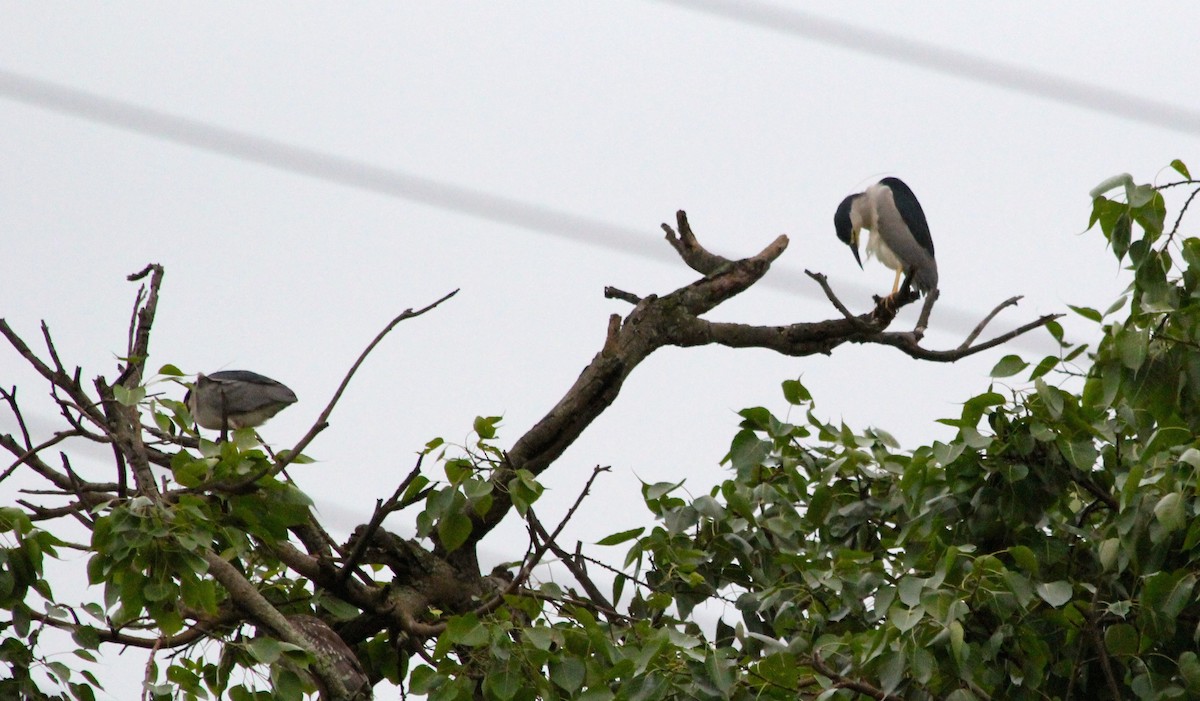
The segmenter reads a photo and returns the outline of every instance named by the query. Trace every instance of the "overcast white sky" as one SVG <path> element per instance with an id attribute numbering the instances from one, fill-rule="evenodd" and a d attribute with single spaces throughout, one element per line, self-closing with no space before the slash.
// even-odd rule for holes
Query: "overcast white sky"
<path id="1" fill-rule="evenodd" d="M 475 415 L 504 415 L 502 439 L 510 444 L 559 398 L 602 343 L 607 316 L 628 308 L 601 295 L 606 284 L 642 295 L 668 292 L 696 278 L 662 243 L 659 224 L 685 208 L 703 244 L 727 257 L 751 256 L 782 232 L 792 244 L 764 283 L 710 315 L 721 320 L 780 325 L 837 316 L 802 269 L 825 271 L 853 310 L 869 309 L 869 294 L 889 290 L 893 274 L 873 261 L 861 272 L 832 231 L 832 214 L 841 198 L 888 174 L 904 178 L 922 201 L 937 248 L 942 290 L 926 345 L 950 348 L 999 301 L 1018 293 L 1027 299 L 993 323 L 998 332 L 1070 303 L 1104 307 L 1122 291 L 1124 280 L 1098 233 L 1085 234 L 1091 186 L 1119 171 L 1165 182 L 1161 167 L 1178 157 L 1199 169 L 1200 113 L 1195 87 L 1199 11 L 1189 3 L 805 4 L 765 17 L 759 4 L 631 1 L 596 3 L 361 3 L 350 5 L 271 3 L 0 3 L 0 314 L 32 341 L 46 319 L 65 362 L 110 376 L 125 337 L 135 287 L 123 277 L 153 261 L 167 266 L 150 366 L 174 363 L 188 372 L 251 368 L 290 385 L 301 399 L 262 431 L 277 446 L 291 445 L 310 425 L 359 351 L 392 316 L 461 287 L 460 295 L 430 315 L 403 323 L 365 365 L 310 454 L 320 461 L 291 471 L 340 533 L 367 519 L 375 499 L 390 494 L 430 437 L 463 440 Z M 908 447 L 952 434 L 933 420 L 958 414 L 960 401 L 987 388 L 989 368 L 1008 351 L 1036 360 L 1051 347 L 1043 333 L 952 366 L 920 363 L 887 348 L 840 348 L 830 358 L 784 358 L 765 351 L 710 348 L 661 350 L 634 373 L 616 403 L 547 475 L 542 520 L 556 523 L 595 464 L 612 465 L 566 537 L 588 541 L 643 523 L 636 481 L 680 480 L 699 495 L 724 477 L 719 465 L 744 406 L 786 411 L 779 382 L 802 375 L 824 416 L 889 430 Z M 42 388 L 14 353 L 0 350 L 0 385 L 19 385 L 44 440 L 56 427 Z M 130 660 L 102 673 L 113 699 L 134 697 L 143 661 Z M 484 543 L 494 561 L 518 558 L 515 524 Z M 1089 327 L 1069 320 L 1079 338 Z"/>

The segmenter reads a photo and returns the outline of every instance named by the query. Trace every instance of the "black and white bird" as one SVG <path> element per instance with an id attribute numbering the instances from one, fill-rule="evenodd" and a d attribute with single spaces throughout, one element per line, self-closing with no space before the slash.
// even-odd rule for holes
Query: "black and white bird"
<path id="1" fill-rule="evenodd" d="M 898 178 L 886 177 L 863 192 L 848 196 L 840 204 L 833 219 L 838 238 L 850 247 L 857 262 L 862 266 L 859 250 L 859 234 L 864 228 L 871 233 L 866 246 L 868 257 L 873 256 L 896 273 L 892 297 L 901 289 L 901 275 L 905 278 L 903 288 L 907 292 L 912 284 L 920 292 L 927 294 L 938 287 L 938 274 L 929 227 L 921 205 L 909 187 Z"/>
<path id="2" fill-rule="evenodd" d="M 297 398 L 293 391 L 281 383 L 257 373 L 242 370 L 217 371 L 209 375 L 199 374 L 192 388 L 185 396 L 184 400 L 196 422 L 203 428 L 226 431 L 231 429 L 252 428 L 259 426 L 288 406 L 296 402 Z"/>

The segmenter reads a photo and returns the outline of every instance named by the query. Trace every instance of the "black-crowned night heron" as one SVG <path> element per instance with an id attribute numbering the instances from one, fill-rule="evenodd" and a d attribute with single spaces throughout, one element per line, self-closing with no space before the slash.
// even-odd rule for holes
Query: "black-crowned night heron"
<path id="1" fill-rule="evenodd" d="M 225 431 L 229 429 L 251 428 L 259 426 L 285 408 L 298 400 L 294 392 L 281 383 L 256 373 L 242 370 L 217 371 L 209 375 L 199 373 L 192 389 L 185 396 L 184 400 L 196 422 L 203 428 Z"/>
<path id="2" fill-rule="evenodd" d="M 320 655 L 331 664 L 333 673 L 339 678 L 350 699 L 372 699 L 372 689 L 370 681 L 355 653 L 335 631 L 321 619 L 310 615 L 297 614 L 286 616 L 290 624 L 307 639 L 316 654 Z M 308 670 L 309 675 L 318 689 L 320 699 L 334 698 L 320 677 Z"/>
<path id="3" fill-rule="evenodd" d="M 898 178 L 888 177 L 861 193 L 850 195 L 842 201 L 835 214 L 834 221 L 838 238 L 850 247 L 857 262 L 862 266 L 859 250 L 859 233 L 863 228 L 871 231 L 867 246 L 868 257 L 873 256 L 896 273 L 892 296 L 900 289 L 901 274 L 904 274 L 904 290 L 908 290 L 911 283 L 920 292 L 927 293 L 937 288 L 938 275 L 931 235 L 922 207 L 909 187 Z"/>

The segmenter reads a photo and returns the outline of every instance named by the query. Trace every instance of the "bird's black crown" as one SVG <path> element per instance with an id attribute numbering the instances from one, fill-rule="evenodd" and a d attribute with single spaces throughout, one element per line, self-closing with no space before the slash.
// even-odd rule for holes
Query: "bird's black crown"
<path id="1" fill-rule="evenodd" d="M 848 245 L 852 245 L 851 237 L 853 225 L 850 214 L 853 202 L 859 195 L 849 195 L 840 204 L 836 211 L 834 218 L 835 229 L 838 237 L 842 242 Z"/>

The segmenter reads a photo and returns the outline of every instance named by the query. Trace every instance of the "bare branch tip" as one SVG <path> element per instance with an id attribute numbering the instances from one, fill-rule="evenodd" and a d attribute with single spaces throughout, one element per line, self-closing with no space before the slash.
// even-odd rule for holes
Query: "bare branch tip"
<path id="1" fill-rule="evenodd" d="M 609 318 L 605 341 L 601 354 L 607 356 L 613 356 L 617 351 L 618 339 L 622 320 L 620 315 L 616 314 L 612 314 Z"/>
<path id="2" fill-rule="evenodd" d="M 149 263 L 144 268 L 137 272 L 128 275 L 126 279 L 131 282 L 140 280 L 144 278 L 152 272 L 162 275 L 163 271 L 163 265 L 156 263 Z"/>

